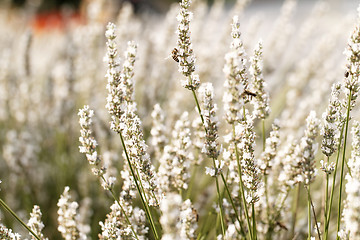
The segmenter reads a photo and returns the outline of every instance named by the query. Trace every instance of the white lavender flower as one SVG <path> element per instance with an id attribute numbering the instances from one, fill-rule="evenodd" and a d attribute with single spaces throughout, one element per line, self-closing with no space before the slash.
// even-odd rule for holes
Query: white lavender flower
<path id="1" fill-rule="evenodd" d="M 134 82 L 133 78 L 134 74 L 134 66 L 136 55 L 137 49 L 137 45 L 133 42 L 129 42 L 127 50 L 125 53 L 125 62 L 123 63 L 123 67 L 121 71 L 119 69 L 119 63 L 116 57 L 117 55 L 117 47 L 115 41 L 116 36 L 115 33 L 115 25 L 109 22 L 105 36 L 106 35 L 108 39 L 107 45 L 108 47 L 107 56 L 106 54 L 105 60 L 108 64 L 108 68 L 106 76 L 108 80 L 107 88 L 108 92 L 107 102 L 106 106 L 111 116 L 110 128 L 119 134 L 123 127 L 124 127 L 120 120 L 122 116 L 128 107 L 132 107 L 136 112 L 136 103 L 134 103 Z"/>
<path id="2" fill-rule="evenodd" d="M 152 127 L 150 131 L 151 137 L 151 145 L 153 146 L 155 154 L 157 156 L 162 153 L 164 148 L 168 141 L 167 139 L 166 132 L 166 127 L 164 124 L 165 116 L 164 118 L 164 113 L 159 104 L 155 104 L 153 110 L 151 114 L 152 120 Z"/>
<path id="3" fill-rule="evenodd" d="M 182 204 L 181 207 L 180 216 L 179 214 L 181 226 L 180 227 L 180 238 L 186 240 L 184 239 L 189 240 L 194 239 L 197 237 L 196 232 L 198 225 L 197 223 L 198 219 L 198 215 L 196 210 L 193 206 L 190 199 L 186 199 Z"/>
<path id="4" fill-rule="evenodd" d="M 277 153 L 278 147 L 280 144 L 279 127 L 280 129 L 278 122 L 276 121 L 275 120 L 272 126 L 272 130 L 270 133 L 270 137 L 266 139 L 265 151 L 262 154 L 260 159 L 259 166 L 262 172 L 266 175 L 270 174 L 269 173 L 268 171 L 270 170 L 273 164 L 272 161 L 275 157 Z"/>
<path id="5" fill-rule="evenodd" d="M 348 41 L 348 46 L 345 50 L 344 53 L 346 56 L 347 61 L 345 78 L 344 81 L 345 93 L 347 97 L 346 99 L 349 99 L 349 95 L 351 95 L 350 104 L 350 109 L 354 108 L 360 87 L 359 77 L 360 73 L 360 9 L 358 9 L 358 21 L 356 26 L 353 32 Z M 344 105 L 347 106 L 347 101 Z"/>
<path id="6" fill-rule="evenodd" d="M 332 86 L 331 96 L 328 107 L 323 114 L 323 118 L 324 122 L 321 130 L 321 134 L 323 138 L 321 148 L 322 152 L 328 157 L 332 155 L 337 149 L 340 133 L 340 125 L 343 120 L 341 113 L 341 104 L 339 100 L 339 96 L 341 87 L 341 83 L 337 83 Z"/>
<path id="7" fill-rule="evenodd" d="M 322 170 L 325 174 L 330 175 L 335 169 L 335 162 L 329 162 L 331 163 L 325 162 L 323 161 L 325 160 L 320 160 L 320 170 Z"/>
<path id="8" fill-rule="evenodd" d="M 133 78 L 134 74 L 134 66 L 136 58 L 137 49 L 137 45 L 134 41 L 130 41 L 129 43 L 128 41 L 128 46 L 126 51 L 125 54 L 125 61 L 124 61 L 122 70 L 120 76 L 120 78 L 124 85 L 125 89 L 124 96 L 124 100 L 129 103 L 133 103 L 135 98 L 134 91 L 134 82 Z"/>
<path id="9" fill-rule="evenodd" d="M 196 238 L 197 222 L 197 211 L 192 205 L 189 199 L 183 202 L 182 198 L 179 194 L 175 193 L 170 193 L 166 195 L 161 203 L 160 207 L 162 214 L 160 218 L 160 222 L 163 230 L 162 240 L 170 240 L 179 239 L 190 240 Z"/>
<path id="10" fill-rule="evenodd" d="M 42 215 L 41 210 L 40 212 L 40 207 L 36 205 L 34 205 L 32 212 L 31 214 L 30 212 L 30 218 L 27 224 L 34 233 L 42 240 L 48 240 L 48 238 L 45 238 L 43 234 L 42 235 L 42 231 L 44 227 L 44 225 L 41 219 Z M 33 235 L 31 239 L 36 240 L 36 239 Z"/>
<path id="11" fill-rule="evenodd" d="M 254 113 L 253 111 L 254 116 L 259 118 L 264 119 L 269 116 L 270 112 L 269 100 L 269 96 L 265 89 L 266 85 L 263 75 L 263 70 L 262 47 L 262 41 L 260 40 L 256 46 L 254 53 L 254 56 L 249 59 L 251 64 L 249 70 L 250 75 L 252 76 L 252 81 L 255 95 L 255 101 L 251 101 L 254 106 Z"/>
<path id="12" fill-rule="evenodd" d="M 21 240 L 21 235 L 17 233 L 15 233 L 10 229 L 1 224 L 0 225 L 0 238 L 3 240 Z"/>
<path id="13" fill-rule="evenodd" d="M 115 35 L 116 28 L 115 24 L 109 23 L 107 26 L 107 30 L 105 34 L 108 40 L 106 44 L 107 44 L 107 51 L 104 61 L 108 64 L 107 72 L 105 76 L 107 78 L 108 82 L 106 87 L 108 91 L 107 102 L 106 107 L 111 115 L 112 119 L 111 124 L 112 128 L 114 131 L 118 130 L 118 122 L 121 116 L 126 108 L 126 105 L 124 97 L 126 96 L 126 89 L 120 77 L 121 73 L 120 68 L 120 63 L 118 57 L 116 40 L 116 33 Z"/>
<path id="14" fill-rule="evenodd" d="M 58 208 L 59 207 L 57 212 L 58 214 L 58 229 L 62 236 L 65 240 L 84 240 L 86 239 L 86 235 L 80 232 L 78 228 L 78 219 L 79 217 L 77 211 L 78 207 L 78 203 L 74 201 L 71 201 L 71 197 L 69 193 L 70 187 L 66 186 L 63 193 L 60 198 L 57 204 Z"/>
<path id="15" fill-rule="evenodd" d="M 281 149 L 280 149 L 278 153 L 278 157 L 280 162 L 281 170 L 278 178 L 280 189 L 283 194 L 286 194 L 288 190 L 292 187 L 298 182 L 297 178 L 301 175 L 300 166 L 293 160 L 297 158 L 296 157 L 295 152 L 298 145 L 298 141 L 294 140 L 290 135 L 286 142 L 289 142 Z"/>
<path id="16" fill-rule="evenodd" d="M 81 127 L 79 140 L 81 144 L 79 147 L 80 152 L 86 154 L 87 159 L 89 163 L 92 167 L 92 171 L 94 175 L 102 179 L 102 185 L 105 190 L 113 189 L 112 188 L 117 178 L 108 175 L 105 167 L 101 165 L 101 159 L 97 152 L 96 148 L 98 144 L 92 135 L 91 125 L 92 123 L 92 118 L 94 114 L 93 110 L 89 109 L 89 106 L 85 105 L 82 109 L 80 109 L 78 114 L 80 117 L 79 122 Z"/>
<path id="17" fill-rule="evenodd" d="M 315 140 L 319 132 L 319 121 L 316 117 L 316 113 L 312 110 L 306 120 L 307 124 L 306 125 L 305 136 L 301 138 L 300 144 L 296 149 L 297 160 L 301 167 L 302 172 L 299 180 L 304 182 L 305 185 L 309 185 L 310 183 L 314 181 L 317 173 L 315 166 L 315 162 L 314 160 L 318 145 Z"/>
<path id="18" fill-rule="evenodd" d="M 232 26 L 232 32 L 231 34 L 233 39 L 230 47 L 231 51 L 225 55 L 225 64 L 223 70 L 225 74 L 226 78 L 224 84 L 225 90 L 223 98 L 225 115 L 226 115 L 226 119 L 229 124 L 232 124 L 239 121 L 243 119 L 242 113 L 242 109 L 244 105 L 244 99 L 241 94 L 244 92 L 245 88 L 248 84 L 248 79 L 245 66 L 246 62 L 246 55 L 244 47 L 242 42 L 240 38 L 241 35 L 240 30 L 240 25 L 239 21 L 238 16 L 234 16 Z"/>
<path id="19" fill-rule="evenodd" d="M 146 239 L 145 236 L 148 232 L 148 227 L 144 227 L 146 223 L 146 220 L 144 211 L 138 208 L 134 208 L 130 205 L 125 202 L 121 202 L 126 215 L 131 223 L 131 226 L 129 225 L 123 212 L 119 206 L 119 204 L 115 202 L 110 208 L 112 212 L 108 213 L 104 222 L 99 222 L 102 231 L 98 238 L 101 240 L 124 239 L 135 239 L 134 233 L 131 228 L 133 228 L 139 240 L 143 240 Z"/>
<path id="20" fill-rule="evenodd" d="M 255 134 L 253 124 L 253 119 L 249 117 L 245 121 L 238 124 L 240 132 L 241 140 L 239 144 L 238 142 L 237 148 L 238 148 L 241 161 L 242 172 L 243 174 L 242 178 L 244 185 L 247 189 L 246 194 L 246 201 L 249 203 L 256 203 L 259 199 L 258 191 L 260 187 L 260 170 L 257 162 L 254 155 L 255 139 Z"/>
<path id="21" fill-rule="evenodd" d="M 154 167 L 151 163 L 149 153 L 148 155 L 147 150 L 148 146 L 146 145 L 141 127 L 141 121 L 135 112 L 133 107 L 128 107 L 121 119 L 124 126 L 122 134 L 126 148 L 127 153 L 132 166 L 136 168 L 140 178 L 146 195 L 150 205 L 155 206 L 158 204 L 157 180 L 157 176 Z"/>
<path id="22" fill-rule="evenodd" d="M 202 100 L 202 113 L 204 120 L 204 124 L 206 131 L 205 139 L 205 143 L 202 151 L 207 154 L 208 157 L 215 159 L 219 156 L 220 152 L 218 149 L 219 148 L 218 143 L 218 125 L 219 123 L 216 115 L 217 105 L 213 103 L 214 91 L 213 87 L 211 83 L 205 83 L 200 86 L 199 92 Z"/>
<path id="23" fill-rule="evenodd" d="M 349 172 L 345 178 L 347 182 L 345 188 L 346 195 L 345 206 L 342 213 L 343 217 L 342 219 L 344 223 L 344 228 L 345 233 L 349 235 L 349 239 L 360 239 L 360 218 L 359 214 L 360 210 L 360 123 L 356 121 L 352 129 L 352 133 L 353 139 L 351 156 L 348 162 Z"/>
<path id="24" fill-rule="evenodd" d="M 188 189 L 188 181 L 190 177 L 189 170 L 191 163 L 194 157 L 190 151 L 189 152 L 192 142 L 190 136 L 190 122 L 188 118 L 188 112 L 184 112 L 178 121 L 176 121 L 174 129 L 172 132 L 172 139 L 170 145 L 165 146 L 163 156 L 159 159 L 160 164 L 158 172 L 159 174 L 159 183 L 161 188 L 163 192 L 167 192 L 172 191 L 176 189 Z"/>
<path id="25" fill-rule="evenodd" d="M 189 24 L 192 19 L 192 13 L 188 9 L 192 0 L 182 0 L 180 3 L 180 12 L 177 17 L 179 24 L 176 33 L 178 34 L 178 38 L 177 42 L 178 48 L 179 70 L 185 77 L 186 79 L 182 81 L 182 86 L 190 90 L 196 90 L 200 83 L 199 76 L 196 74 L 194 74 L 195 70 L 195 64 L 196 60 L 195 56 L 193 52 L 192 45 L 190 37 L 190 33 Z"/>

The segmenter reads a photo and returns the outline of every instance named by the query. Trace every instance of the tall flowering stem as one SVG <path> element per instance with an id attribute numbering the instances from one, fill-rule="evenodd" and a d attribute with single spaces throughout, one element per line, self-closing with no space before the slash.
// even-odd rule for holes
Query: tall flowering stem
<path id="1" fill-rule="evenodd" d="M 308 196 L 308 239 L 312 238 L 311 237 L 311 231 L 312 227 L 311 222 L 311 205 L 310 184 L 315 180 L 316 174 L 315 163 L 314 158 L 315 160 L 315 154 L 317 145 L 315 141 L 319 131 L 319 121 L 316 117 L 316 113 L 312 110 L 306 120 L 307 124 L 305 132 L 305 136 L 301 138 L 300 144 L 296 151 L 296 155 L 301 168 L 301 174 L 299 177 L 300 181 L 304 182 L 304 185 L 307 190 Z"/>
<path id="2" fill-rule="evenodd" d="M 128 45 L 128 49 L 125 55 L 126 59 L 123 65 L 123 69 L 121 71 L 119 61 L 117 54 L 116 37 L 116 28 L 115 24 L 109 22 L 105 35 L 107 38 L 107 52 L 104 61 L 107 63 L 108 67 L 106 76 L 108 81 L 107 87 L 108 93 L 106 108 L 107 108 L 111 116 L 110 128 L 119 134 L 120 138 L 130 170 L 135 182 L 136 187 L 140 196 L 141 201 L 143 205 L 152 230 L 156 239 L 160 239 L 159 238 L 150 210 L 148 201 L 146 195 L 146 193 L 141 180 L 145 175 L 151 177 L 146 179 L 150 181 L 152 177 L 151 167 L 148 165 L 149 161 L 148 157 L 144 151 L 141 152 L 140 160 L 143 160 L 147 163 L 145 168 L 140 167 L 135 165 L 135 159 L 130 159 L 131 155 L 134 151 L 128 151 L 126 143 L 130 143 L 132 139 L 128 137 L 129 123 L 137 119 L 136 113 L 136 104 L 132 101 L 134 100 L 133 79 L 133 71 L 136 54 L 136 46 L 132 41 Z M 145 147 L 143 142 L 137 142 L 137 147 Z M 133 130 L 138 131 L 138 124 L 136 124 Z M 150 188 L 153 188 L 153 184 L 149 182 Z"/>
<path id="3" fill-rule="evenodd" d="M 195 72 L 195 64 L 196 60 L 193 51 L 190 36 L 189 24 L 192 18 L 192 13 L 188 9 L 190 6 L 191 0 L 182 0 L 180 3 L 180 12 L 177 17 L 179 23 L 177 31 L 178 37 L 177 43 L 178 47 L 179 71 L 183 74 L 185 78 L 182 82 L 182 86 L 192 91 L 198 112 L 205 130 L 206 135 L 208 135 L 208 130 L 196 93 L 200 83 L 199 76 L 193 72 Z M 223 175 L 219 169 L 222 165 L 213 157 L 213 166 L 215 171 L 215 175 L 217 191 L 219 202 L 222 235 L 225 236 L 225 225 L 224 221 L 223 210 L 219 185 L 217 175 L 220 174 L 222 178 L 225 185 L 227 184 Z M 234 208 L 235 212 L 237 210 Z"/>
<path id="4" fill-rule="evenodd" d="M 129 219 L 123 207 L 118 199 L 115 195 L 113 188 L 116 177 L 109 177 L 106 173 L 106 167 L 101 165 L 101 160 L 100 156 L 98 156 L 96 148 L 98 144 L 96 140 L 92 136 L 91 123 L 92 125 L 92 118 L 94 114 L 93 110 L 89 109 L 89 106 L 85 105 L 82 110 L 81 108 L 78 114 L 80 117 L 79 121 L 81 129 L 80 131 L 81 135 L 79 139 L 82 145 L 79 148 L 81 153 L 85 153 L 90 165 L 92 165 L 92 171 L 94 175 L 100 177 L 98 178 L 102 181 L 102 185 L 104 189 L 109 191 L 114 199 L 118 204 L 128 223 L 131 227 L 134 236 L 138 239 L 137 235 L 133 228 Z"/>
<path id="5" fill-rule="evenodd" d="M 329 205 L 329 177 L 331 173 L 335 170 L 333 181 L 333 185 L 332 192 L 335 184 L 336 174 L 336 167 L 334 167 L 338 165 L 338 156 L 334 166 L 334 162 L 329 163 L 329 159 L 332 154 L 338 149 L 337 146 L 339 144 L 342 134 L 342 130 L 340 134 L 341 123 L 343 122 L 343 118 L 341 114 L 341 101 L 340 103 L 339 98 L 341 87 L 341 83 L 337 83 L 332 86 L 331 96 L 328 107 L 324 113 L 323 118 L 324 122 L 321 130 L 321 134 L 323 138 L 321 146 L 321 150 L 326 157 L 326 162 L 321 161 L 321 169 L 325 172 L 326 176 L 325 193 L 325 204 L 324 217 L 325 221 L 324 228 L 324 236 L 327 237 L 328 215 L 331 211 L 330 207 L 332 203 L 333 195 L 331 195 Z"/>
<path id="6" fill-rule="evenodd" d="M 342 190 L 344 174 L 344 167 L 345 163 L 347 138 L 348 133 L 348 129 L 350 118 L 350 112 L 355 105 L 358 94 L 360 87 L 359 77 L 360 73 L 360 47 L 359 49 L 360 41 L 360 9 L 358 9 L 358 20 L 357 25 L 354 30 L 348 42 L 348 46 L 345 52 L 347 58 L 347 62 L 345 78 L 344 83 L 345 93 L 347 97 L 347 104 L 346 106 L 347 110 L 345 122 L 345 130 L 344 140 L 342 160 L 340 178 L 339 195 L 338 208 L 337 231 L 338 233 L 340 230 L 340 221 L 342 198 Z M 336 237 L 339 239 L 339 236 Z"/>
<path id="7" fill-rule="evenodd" d="M 216 160 L 219 156 L 218 145 L 218 121 L 216 115 L 216 105 L 214 105 L 213 100 L 214 91 L 211 83 L 204 83 L 200 89 L 200 95 L 202 95 L 203 113 L 203 117 L 205 130 L 205 143 L 202 151 L 210 158 L 213 160 L 213 169 L 206 169 L 210 176 L 215 177 L 220 211 L 220 218 L 222 229 L 222 233 L 224 237 L 225 231 L 224 216 L 222 199 L 220 191 L 219 183 L 218 178 L 219 173 L 221 173 L 224 163 Z"/>
<path id="8" fill-rule="evenodd" d="M 225 90 L 223 98 L 226 121 L 232 126 L 232 135 L 231 140 L 234 145 L 234 147 L 237 165 L 237 172 L 239 179 L 239 185 L 240 193 L 244 207 L 246 220 L 248 225 L 250 239 L 254 239 L 253 230 L 250 221 L 245 193 L 243 178 L 242 165 L 240 161 L 241 157 L 241 153 L 239 150 L 238 145 L 241 141 L 241 134 L 239 130 L 241 127 L 241 123 L 244 122 L 246 117 L 245 104 L 249 99 L 242 96 L 243 93 L 249 83 L 246 70 L 246 55 L 242 40 L 241 39 L 240 24 L 238 16 L 234 16 L 232 24 L 232 33 L 231 31 L 232 41 L 230 47 L 231 50 L 225 56 L 225 64 L 223 70 L 226 77 L 224 84 Z"/>

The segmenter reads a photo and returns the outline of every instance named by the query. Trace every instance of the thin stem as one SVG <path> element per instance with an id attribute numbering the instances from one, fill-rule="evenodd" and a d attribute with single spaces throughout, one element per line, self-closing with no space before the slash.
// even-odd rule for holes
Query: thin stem
<path id="1" fill-rule="evenodd" d="M 231 196 L 231 194 L 227 185 L 226 183 L 225 185 L 226 181 L 222 173 L 221 175 L 222 179 L 224 183 L 225 188 L 228 194 L 230 201 L 235 213 L 237 219 L 240 225 L 241 230 L 241 234 L 245 237 L 245 231 L 243 227 L 242 221 L 241 221 L 239 216 L 236 210 L 236 209 L 235 205 Z"/>
<path id="2" fill-rule="evenodd" d="M 310 198 L 310 202 L 314 217 L 315 224 L 318 235 L 319 240 L 321 240 L 321 236 L 319 226 L 318 228 L 318 223 L 316 215 L 315 208 L 313 204 L 312 197 L 311 199 L 310 186 L 309 189 L 305 187 L 307 189 L 309 200 Z"/>
<path id="3" fill-rule="evenodd" d="M 217 192 L 219 200 L 220 213 L 221 217 L 221 224 L 222 228 L 223 236 L 225 235 L 225 229 L 222 208 L 222 202 L 220 192 L 217 175 L 214 177 L 216 178 Z M 202 114 L 201 108 L 195 91 L 196 90 L 192 90 L 193 96 L 196 103 L 197 108 L 204 128 L 205 129 L 205 133 L 207 133 L 207 128 L 206 130 L 204 118 Z M 213 163 L 215 170 L 216 171 L 217 171 L 214 157 L 213 159 Z M 226 185 L 226 181 L 224 181 L 224 185 Z M 222 177 L 223 179 L 223 175 L 221 172 Z M 236 209 L 233 210 L 236 212 Z M 230 197 L 231 199 L 231 196 Z"/>
<path id="4" fill-rule="evenodd" d="M 334 194 L 336 177 L 338 165 L 340 154 L 341 142 L 342 142 L 344 126 L 346 126 L 343 124 L 341 128 L 340 136 L 338 146 L 337 156 L 336 158 L 335 167 L 332 184 L 330 196 L 330 200 L 328 208 L 327 217 L 325 223 L 325 230 L 324 239 L 327 240 L 328 238 L 328 232 L 330 220 L 330 218 L 332 207 L 333 198 Z"/>
<path id="5" fill-rule="evenodd" d="M 240 162 L 239 155 L 236 143 L 234 143 L 235 147 L 236 159 L 237 159 L 238 173 L 240 181 L 240 194 L 242 197 L 243 204 L 244 206 L 245 214 L 248 226 L 250 239 L 252 240 L 253 238 L 252 230 L 249 217 L 248 210 L 246 205 L 246 201 L 244 191 L 244 187 L 242 179 L 242 172 Z M 233 136 L 235 136 L 235 127 L 233 124 Z"/>
<path id="6" fill-rule="evenodd" d="M 350 91 L 348 99 L 347 112 L 346 120 L 345 125 L 345 132 L 343 149 L 343 153 L 341 167 L 340 181 L 339 194 L 338 208 L 337 227 L 337 232 L 341 231 L 340 230 L 341 217 L 342 189 L 343 181 L 344 169 L 345 161 L 346 149 L 347 139 L 348 127 L 350 119 L 350 110 L 352 94 L 352 91 Z M 339 239 L 339 236 L 337 236 L 337 239 Z"/>
<path id="7" fill-rule="evenodd" d="M 300 191 L 300 183 L 298 183 L 297 186 L 297 188 L 295 192 L 295 198 L 294 196 L 295 202 L 292 211 L 292 223 L 290 237 L 289 239 L 292 239 L 295 235 L 295 229 L 297 217 L 297 212 L 299 203 Z"/>
<path id="8" fill-rule="evenodd" d="M 145 212 L 150 223 L 150 226 L 154 234 L 155 238 L 155 239 L 159 239 L 158 234 L 153 221 L 151 213 L 148 208 L 147 204 L 145 201 L 143 196 L 139 185 L 137 181 L 137 178 L 131 164 L 129 156 L 127 152 L 125 143 L 122 135 L 120 131 L 120 137 L 121 141 L 126 157 L 131 173 L 133 177 L 138 191 L 143 205 L 145 209 Z"/>
<path id="9" fill-rule="evenodd" d="M 326 175 L 325 192 L 325 198 L 324 215 L 324 222 L 326 223 L 327 215 L 328 210 L 329 212 L 329 200 L 328 198 L 329 194 L 328 196 L 329 189 L 328 191 L 329 183 L 329 174 L 325 173 Z M 329 158 L 330 157 L 326 156 L 326 162 L 329 163 Z M 325 228 L 326 224 L 325 223 L 324 225 L 324 231 L 325 233 Z"/>
<path id="10" fill-rule="evenodd" d="M 225 231 L 224 214 L 223 209 L 221 196 L 220 191 L 219 184 L 217 176 L 217 173 L 215 178 L 216 182 L 216 185 L 218 197 L 219 206 L 220 210 L 220 220 L 222 232 L 223 238 L 225 235 Z M 212 160 L 216 161 L 214 159 Z M 215 166 L 215 161 L 214 163 Z M 217 171 L 216 169 L 215 171 Z"/>
<path id="11" fill-rule="evenodd" d="M 254 239 L 256 240 L 257 238 L 256 221 L 255 214 L 255 210 L 254 203 L 252 203 L 252 212 L 253 228 L 253 239 Z"/>
<path id="12" fill-rule="evenodd" d="M 33 231 L 17 216 L 15 212 L 11 210 L 9 206 L 0 198 L 0 205 L 12 215 L 18 222 L 34 236 L 37 240 L 41 240 L 39 236 Z"/>

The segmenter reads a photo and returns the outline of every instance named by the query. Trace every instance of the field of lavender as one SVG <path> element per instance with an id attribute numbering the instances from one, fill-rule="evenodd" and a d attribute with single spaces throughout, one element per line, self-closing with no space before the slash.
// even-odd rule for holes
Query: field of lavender
<path id="1" fill-rule="evenodd" d="M 0 9 L 0 218 L 0 239 L 82 239 L 160 239 L 164 240 L 297 239 L 360 239 L 360 137 L 359 108 L 356 102 L 360 86 L 360 8 L 353 2 L 330 4 L 323 1 L 310 2 L 286 0 L 279 5 L 272 3 L 253 3 L 249 0 L 237 0 L 233 6 L 222 0 L 215 0 L 211 6 L 204 0 L 183 0 L 171 6 L 166 14 L 135 13 L 132 5 L 124 3 L 117 12 L 113 1 L 89 0 L 82 7 L 83 20 L 68 17 L 59 25 L 42 28 L 30 21 L 34 11 L 31 5 L 20 10 Z"/>

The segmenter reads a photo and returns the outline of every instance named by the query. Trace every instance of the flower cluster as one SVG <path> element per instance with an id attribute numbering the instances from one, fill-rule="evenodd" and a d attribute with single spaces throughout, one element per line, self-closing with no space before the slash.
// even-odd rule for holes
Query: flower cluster
<path id="1" fill-rule="evenodd" d="M 217 105 L 213 103 L 214 91 L 213 87 L 211 83 L 205 83 L 200 86 L 199 92 L 202 97 L 202 113 L 204 120 L 204 124 L 206 131 L 205 139 L 205 143 L 202 151 L 207 154 L 208 157 L 215 159 L 219 156 L 220 152 L 218 149 L 218 120 L 216 115 Z"/>
<path id="2" fill-rule="evenodd" d="M 181 83 L 184 87 L 190 90 L 196 90 L 199 86 L 200 82 L 198 74 L 194 74 L 195 70 L 195 65 L 196 59 L 193 52 L 192 45 L 190 37 L 190 33 L 189 24 L 192 19 L 192 13 L 188 9 L 190 6 L 191 0 L 182 0 L 180 3 L 180 8 L 181 6 L 180 12 L 177 17 L 179 24 L 176 32 L 178 36 L 177 44 L 179 48 L 177 53 L 179 61 L 179 71 L 184 75 L 186 79 Z"/>
<path id="3" fill-rule="evenodd" d="M 190 136 L 190 122 L 188 118 L 188 112 L 184 112 L 176 123 L 172 132 L 172 137 L 171 144 L 165 146 L 164 152 L 163 156 L 159 160 L 160 164 L 158 172 L 159 174 L 159 183 L 163 192 L 167 192 L 176 189 L 188 189 L 188 181 L 190 177 L 189 171 L 190 165 L 194 157 L 190 151 L 189 152 L 192 142 Z"/>
<path id="4" fill-rule="evenodd" d="M 125 53 L 125 61 L 124 61 L 122 70 L 120 74 L 120 78 L 123 84 L 124 88 L 124 100 L 129 103 L 133 103 L 135 98 L 134 93 L 134 82 L 133 78 L 134 74 L 134 66 L 136 58 L 137 49 L 137 45 L 134 41 L 130 41 L 129 40 L 127 49 Z"/>
<path id="5" fill-rule="evenodd" d="M 120 69 L 120 63 L 117 54 L 116 33 L 115 35 L 116 28 L 115 24 L 109 23 L 107 26 L 107 30 L 105 34 L 106 38 L 108 39 L 107 44 L 107 51 L 104 61 L 108 64 L 107 72 L 105 76 L 107 78 L 108 82 L 106 87 L 108 91 L 107 102 L 106 107 L 111 115 L 112 119 L 111 126 L 114 131 L 119 131 L 118 125 L 119 123 L 119 119 L 126 109 L 126 105 L 124 97 L 126 96 L 126 89 L 120 77 L 121 72 Z"/>
<path id="6" fill-rule="evenodd" d="M 164 113 L 159 104 L 155 104 L 153 110 L 151 114 L 152 120 L 152 127 L 150 133 L 152 138 L 151 139 L 151 145 L 153 146 L 154 150 L 155 153 L 158 154 L 162 152 L 164 148 L 168 141 L 166 135 L 166 127 L 164 124 L 165 116 L 164 118 Z"/>
<path id="7" fill-rule="evenodd" d="M 130 107 L 125 112 L 121 119 L 124 126 L 122 133 L 123 138 L 125 143 L 126 149 L 129 159 L 131 163 L 138 171 L 139 176 L 138 176 L 141 180 L 145 192 L 150 205 L 158 205 L 157 188 L 157 176 L 154 167 L 151 163 L 149 154 L 147 152 L 148 146 L 146 145 L 141 127 L 141 121 L 137 115 L 134 111 L 134 108 Z"/>
<path id="8" fill-rule="evenodd" d="M 17 233 L 15 233 L 10 229 L 7 228 L 1 224 L 0 225 L 0 238 L 4 240 L 19 240 L 21 239 L 21 235 Z"/>
<path id="9" fill-rule="evenodd" d="M 343 53 L 346 55 L 347 61 L 345 77 L 344 82 L 345 92 L 348 100 L 350 97 L 350 106 L 351 110 L 355 105 L 355 102 L 357 98 L 360 87 L 359 77 L 360 73 L 360 15 L 358 21 L 358 22 L 351 36 L 348 41 L 348 46 Z"/>
<path id="10" fill-rule="evenodd" d="M 275 121 L 272 126 L 272 130 L 270 133 L 270 137 L 266 139 L 266 143 L 265 150 L 262 154 L 260 159 L 259 166 L 264 175 L 268 175 L 269 173 L 268 171 L 270 170 L 272 166 L 272 162 L 271 162 L 275 157 L 278 151 L 278 148 L 280 144 L 280 140 L 279 129 L 280 129 L 279 125 L 277 121 Z"/>
<path id="11" fill-rule="evenodd" d="M 239 150 L 243 175 L 242 178 L 244 185 L 247 189 L 246 195 L 246 199 L 248 203 L 254 203 L 259 200 L 258 191 L 260 187 L 260 169 L 254 155 L 255 141 L 255 135 L 253 123 L 253 118 L 248 117 L 245 122 L 239 123 L 241 140 L 237 146 Z"/>
<path id="12" fill-rule="evenodd" d="M 71 197 L 69 193 L 70 187 L 66 186 L 63 193 L 60 198 L 57 204 L 58 208 L 58 225 L 59 223 L 58 229 L 64 239 L 69 240 L 85 240 L 87 236 L 83 233 L 79 231 L 78 226 L 79 226 L 78 221 L 79 216 L 77 212 L 78 207 L 78 203 L 74 201 L 72 203 L 71 201 Z"/>
<path id="13" fill-rule="evenodd" d="M 341 86 L 340 82 L 332 86 L 331 96 L 329 104 L 327 109 L 322 116 L 324 121 L 323 126 L 321 130 L 321 134 L 323 138 L 322 142 L 321 149 L 324 154 L 329 157 L 336 151 L 340 133 L 340 125 L 343 120 L 341 113 L 341 104 L 339 100 Z"/>
<path id="14" fill-rule="evenodd" d="M 188 199 L 183 202 L 181 206 L 180 217 L 181 226 L 180 229 L 180 238 L 183 239 L 187 239 L 191 240 L 196 238 L 196 231 L 198 226 L 197 221 L 198 223 L 198 214 L 196 210 L 193 206 L 190 199 Z"/>
<path id="15" fill-rule="evenodd" d="M 315 141 L 319 131 L 319 121 L 316 117 L 316 113 L 312 110 L 306 120 L 307 124 L 306 125 L 305 136 L 301 138 L 300 143 L 296 150 L 296 155 L 300 164 L 302 172 L 301 174 L 302 180 L 306 186 L 313 182 L 316 176 L 315 162 L 314 161 L 318 145 Z"/>
<path id="16" fill-rule="evenodd" d="M 241 35 L 240 30 L 240 25 L 239 21 L 238 16 L 233 17 L 232 30 L 232 37 L 233 39 L 230 48 L 233 50 L 225 55 L 225 64 L 223 70 L 225 74 L 226 78 L 224 84 L 225 90 L 223 98 L 224 106 L 224 110 L 226 115 L 226 119 L 229 124 L 233 124 L 233 123 L 243 119 L 242 114 L 242 109 L 244 105 L 244 98 L 241 96 L 248 84 L 248 79 L 245 65 L 247 61 L 245 58 L 246 56 L 245 50 L 242 42 L 240 38 Z"/>
<path id="17" fill-rule="evenodd" d="M 345 232 L 349 235 L 349 239 L 356 239 L 360 238 L 360 218 L 359 214 L 360 208 L 360 123 L 356 121 L 352 129 L 353 140 L 352 147 L 351 157 L 348 162 L 349 172 L 346 176 L 347 184 L 346 182 L 345 191 L 347 195 L 345 202 L 345 206 L 343 210 L 343 219 L 345 228 Z"/>
<path id="18" fill-rule="evenodd" d="M 162 237 L 163 240 L 182 239 L 187 240 L 196 239 L 197 222 L 197 218 L 198 218 L 196 209 L 192 205 L 189 199 L 183 202 L 181 196 L 176 193 L 169 193 L 163 200 L 160 208 L 163 213 L 160 220 L 164 233 Z"/>
<path id="19" fill-rule="evenodd" d="M 98 144 L 96 140 L 92 136 L 91 123 L 92 125 L 92 118 L 94 114 L 93 110 L 89 109 L 89 106 L 85 105 L 82 109 L 80 109 L 78 114 L 80 117 L 79 122 L 81 127 L 79 140 L 82 145 L 79 149 L 81 153 L 85 153 L 88 161 L 91 166 L 92 166 L 92 170 L 93 174 L 97 176 L 103 180 L 102 187 L 106 190 L 112 189 L 113 186 L 116 179 L 117 178 L 106 175 L 106 167 L 101 166 L 101 159 L 97 152 L 96 148 Z"/>
<path id="20" fill-rule="evenodd" d="M 41 219 L 42 215 L 41 210 L 40 212 L 40 207 L 36 205 L 34 205 L 32 212 L 31 214 L 30 212 L 30 218 L 27 225 L 28 225 L 33 232 L 42 240 L 48 240 L 48 238 L 45 238 L 42 233 L 42 231 L 44 227 L 44 225 Z M 31 239 L 36 240 L 36 239 L 33 235 Z"/>
<path id="21" fill-rule="evenodd" d="M 266 85 L 262 72 L 263 71 L 262 48 L 262 41 L 259 41 L 256 47 L 254 52 L 254 56 L 249 59 L 251 64 L 249 69 L 249 73 L 250 73 L 252 77 L 252 81 L 254 89 L 255 97 L 255 101 L 252 101 L 254 108 L 254 115 L 259 118 L 264 119 L 269 116 L 270 112 L 269 101 L 269 96 L 265 89 Z"/>
<path id="22" fill-rule="evenodd" d="M 142 210 L 138 208 L 134 208 L 130 205 L 125 202 L 120 202 L 126 214 L 125 216 L 118 203 L 115 203 L 110 207 L 111 211 L 106 217 L 105 221 L 99 223 L 102 231 L 99 237 L 100 240 L 123 239 L 136 239 L 133 232 L 131 228 L 133 228 L 137 235 L 137 239 L 142 240 L 146 239 L 145 236 L 148 232 L 148 227 L 144 227 L 146 223 L 145 214 Z M 131 224 L 130 226 L 126 219 L 126 216 L 130 219 Z"/>

